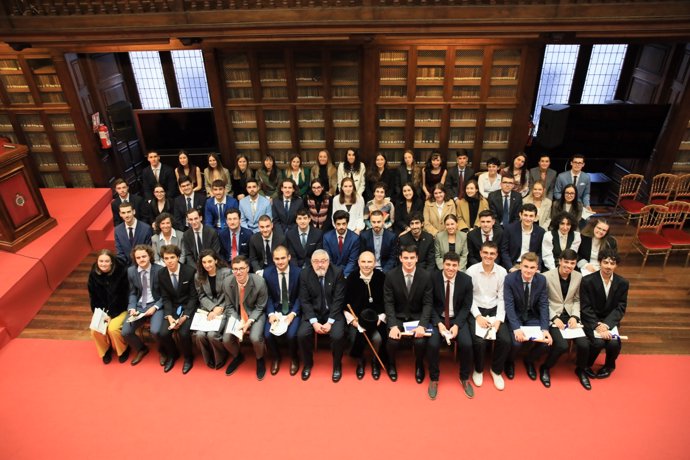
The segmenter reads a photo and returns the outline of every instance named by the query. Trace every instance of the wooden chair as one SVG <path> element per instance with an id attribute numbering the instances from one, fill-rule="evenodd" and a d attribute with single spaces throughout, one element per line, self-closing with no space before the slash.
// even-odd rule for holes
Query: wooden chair
<path id="1" fill-rule="evenodd" d="M 664 255 L 664 260 L 662 270 L 664 269 L 671 250 L 671 244 L 660 233 L 660 232 L 668 211 L 668 207 L 661 205 L 647 205 L 642 208 L 639 214 L 637 230 L 631 245 L 643 255 L 643 260 L 640 271 L 643 270 L 649 255 Z"/>
<path id="2" fill-rule="evenodd" d="M 674 201 L 679 201 L 690 202 L 690 174 L 683 174 L 685 175 L 678 176 L 676 181 L 674 195 Z"/>
<path id="3" fill-rule="evenodd" d="M 668 212 L 667 210 L 661 231 L 661 235 L 671 244 L 671 252 L 678 251 L 688 251 L 684 267 L 687 267 L 690 260 L 690 233 L 683 230 L 684 225 L 690 216 L 690 203 L 682 201 L 672 201 L 667 204 Z"/>
<path id="4" fill-rule="evenodd" d="M 649 199 L 649 204 L 656 204 L 665 205 L 670 199 L 671 194 L 674 192 L 676 183 L 678 176 L 674 174 L 663 173 L 655 175 L 653 178 L 650 190 Z"/>
<path id="5" fill-rule="evenodd" d="M 639 174 L 629 174 L 622 177 L 620 184 L 617 202 L 611 215 L 623 217 L 626 221 L 626 228 L 632 219 L 638 218 L 641 210 L 646 204 L 636 199 L 643 181 L 643 176 Z"/>

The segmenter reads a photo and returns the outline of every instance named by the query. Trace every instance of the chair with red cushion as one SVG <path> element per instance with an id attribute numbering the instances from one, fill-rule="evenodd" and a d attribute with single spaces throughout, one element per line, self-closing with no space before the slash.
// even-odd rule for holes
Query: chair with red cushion
<path id="1" fill-rule="evenodd" d="M 649 204 L 658 204 L 665 205 L 670 199 L 671 194 L 675 191 L 675 186 L 678 176 L 674 174 L 665 173 L 655 175 L 651 183 L 649 198 Z"/>
<path id="2" fill-rule="evenodd" d="M 674 200 L 679 201 L 690 202 L 690 174 L 685 174 L 678 177 L 675 185 Z"/>
<path id="3" fill-rule="evenodd" d="M 617 202 L 612 213 L 615 217 L 617 215 L 626 220 L 626 228 L 623 237 L 627 231 L 627 227 L 632 219 L 637 219 L 641 210 L 646 204 L 636 199 L 644 178 L 639 174 L 628 174 L 621 178 Z"/>
<path id="4" fill-rule="evenodd" d="M 664 260 L 662 270 L 664 269 L 672 247 L 670 242 L 666 238 L 660 234 L 661 229 L 669 209 L 665 206 L 659 205 L 648 205 L 643 207 L 639 213 L 637 230 L 631 245 L 643 255 L 643 260 L 640 271 L 643 270 L 649 255 L 664 255 Z"/>
<path id="5" fill-rule="evenodd" d="M 688 251 L 684 266 L 687 267 L 690 260 L 690 233 L 682 229 L 690 216 L 690 203 L 682 201 L 673 201 L 666 204 L 669 211 L 667 211 L 661 231 L 661 235 L 667 239 L 671 245 L 671 252 L 678 251 Z"/>

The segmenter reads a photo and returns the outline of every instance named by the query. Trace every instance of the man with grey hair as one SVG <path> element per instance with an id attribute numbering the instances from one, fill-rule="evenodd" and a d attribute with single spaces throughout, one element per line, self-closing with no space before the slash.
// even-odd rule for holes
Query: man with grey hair
<path id="1" fill-rule="evenodd" d="M 344 346 L 344 339 L 345 323 L 343 313 L 343 306 L 345 290 L 345 280 L 342 269 L 330 263 L 329 255 L 325 250 L 319 249 L 312 254 L 312 266 L 302 271 L 300 278 L 300 298 L 302 309 L 302 320 L 298 332 L 298 341 L 303 358 L 304 366 L 301 377 L 305 381 L 309 379 L 313 365 L 314 334 L 328 334 L 331 338 L 331 347 L 333 355 L 333 371 L 332 378 L 333 382 L 338 382 L 342 376 L 342 358 Z"/>

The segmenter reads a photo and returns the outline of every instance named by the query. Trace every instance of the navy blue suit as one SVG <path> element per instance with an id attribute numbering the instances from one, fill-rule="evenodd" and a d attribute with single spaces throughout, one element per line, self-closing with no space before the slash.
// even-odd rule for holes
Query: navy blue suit
<path id="1" fill-rule="evenodd" d="M 501 264 L 506 270 L 510 270 L 517 262 L 522 255 L 520 254 L 522 245 L 522 229 L 520 221 L 509 224 L 504 230 L 502 237 L 500 249 L 501 255 Z M 529 251 L 537 254 L 540 258 L 539 267 L 543 267 L 543 263 L 541 254 L 543 238 L 545 233 L 544 229 L 534 223 L 530 238 Z"/>
<path id="2" fill-rule="evenodd" d="M 355 270 L 360 252 L 360 244 L 358 235 L 349 229 L 344 236 L 342 252 L 339 249 L 338 238 L 336 230 L 332 230 L 324 234 L 323 239 L 323 248 L 328 253 L 332 264 L 343 269 L 343 274 L 346 277 Z"/>
<path id="3" fill-rule="evenodd" d="M 283 233 L 287 233 L 292 228 L 296 227 L 296 214 L 298 210 L 304 207 L 302 199 L 293 195 L 291 198 L 289 208 L 289 212 L 286 213 L 285 208 L 285 201 L 281 195 L 272 200 L 272 216 L 274 220 L 274 225 L 279 225 L 283 231 Z"/>
<path id="4" fill-rule="evenodd" d="M 524 297 L 524 286 L 521 272 L 519 270 L 508 274 L 504 280 L 504 298 L 506 313 L 506 318 L 511 331 L 515 331 L 522 326 L 539 326 L 542 331 L 549 331 L 549 311 L 548 290 L 546 278 L 539 273 L 535 274 L 531 282 L 530 289 L 529 304 L 525 306 Z M 536 343 L 525 359 L 532 363 L 538 359 L 541 353 L 546 350 L 546 345 L 542 343 Z M 511 355 L 512 362 L 522 345 L 529 342 L 518 343 L 512 334 L 513 347 Z"/>
<path id="5" fill-rule="evenodd" d="M 287 338 L 291 357 L 294 361 L 298 361 L 297 333 L 300 325 L 301 303 L 299 296 L 299 289 L 301 269 L 295 265 L 291 263 L 289 267 L 288 287 L 289 307 L 288 314 L 293 312 L 296 316 L 290 324 L 285 335 Z M 266 310 L 268 316 L 275 312 L 282 313 L 281 294 L 281 280 L 279 274 L 275 265 L 270 265 L 263 271 L 263 277 L 266 283 L 268 295 Z M 278 346 L 278 337 L 270 333 L 270 322 L 266 320 L 264 334 L 268 347 L 274 359 L 279 359 L 280 353 Z"/>
<path id="6" fill-rule="evenodd" d="M 253 234 L 250 230 L 242 227 L 241 226 L 237 238 L 237 255 L 243 255 L 249 258 L 249 243 L 250 239 Z M 231 237 L 231 231 L 227 226 L 221 230 L 218 235 L 222 246 L 221 255 L 224 259 L 230 262 L 232 244 Z"/>
<path id="7" fill-rule="evenodd" d="M 293 262 L 294 263 L 301 268 L 306 268 L 311 266 L 311 257 L 315 250 L 322 248 L 322 238 L 323 234 L 322 230 L 312 227 L 310 227 L 308 231 L 306 244 L 303 248 L 301 241 L 300 231 L 298 227 L 295 226 L 286 233 L 286 243 Z"/>
<path id="8" fill-rule="evenodd" d="M 204 214 L 204 221 L 205 225 L 211 226 L 218 232 L 227 227 L 225 216 L 225 213 L 228 209 L 233 208 L 238 209 L 239 205 L 238 201 L 234 197 L 226 196 L 225 198 L 225 202 L 219 217 L 218 209 L 215 197 L 211 197 L 206 200 Z"/>
<path id="9" fill-rule="evenodd" d="M 126 266 L 132 265 L 132 261 L 130 255 L 134 246 L 141 244 L 151 245 L 152 230 L 150 226 L 138 219 L 135 227 L 134 234 L 133 244 L 130 243 L 128 232 L 126 225 L 124 222 L 115 227 L 114 232 L 116 250 L 117 258 Z"/>
<path id="10" fill-rule="evenodd" d="M 395 267 L 398 261 L 398 256 L 396 240 L 396 236 L 392 231 L 384 229 L 382 239 L 380 253 L 380 268 L 382 272 L 386 273 Z M 364 251 L 370 251 L 375 254 L 374 235 L 372 228 L 360 233 L 360 253 Z"/>

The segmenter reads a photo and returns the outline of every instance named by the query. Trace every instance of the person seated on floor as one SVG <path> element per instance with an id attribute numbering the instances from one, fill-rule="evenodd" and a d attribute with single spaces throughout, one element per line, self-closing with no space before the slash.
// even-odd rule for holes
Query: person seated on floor
<path id="1" fill-rule="evenodd" d="M 189 224 L 187 221 L 187 212 L 191 209 L 197 209 L 201 215 L 203 213 L 206 202 L 206 197 L 204 192 L 194 192 L 192 179 L 188 176 L 181 176 L 178 181 L 180 191 L 181 195 L 175 198 L 173 208 L 174 221 L 173 223 L 175 228 L 183 232 L 188 228 Z"/>
<path id="2" fill-rule="evenodd" d="M 132 367 L 136 365 L 150 352 L 148 348 L 137 333 L 137 330 L 145 324 L 147 318 L 150 318 L 150 332 L 158 346 L 161 366 L 168 360 L 160 343 L 160 332 L 163 325 L 164 314 L 159 282 L 159 273 L 162 269 L 161 265 L 153 264 L 154 254 L 150 246 L 141 244 L 134 247 L 132 254 L 135 264 L 127 269 L 127 275 L 129 287 L 128 306 L 128 314 L 123 324 L 122 335 L 130 348 L 137 352 L 131 363 Z M 133 321 L 133 317 L 138 317 Z"/>
<path id="3" fill-rule="evenodd" d="M 350 217 L 347 211 L 339 210 L 334 213 L 333 218 L 335 229 L 325 233 L 323 237 L 323 249 L 328 253 L 330 263 L 343 269 L 343 273 L 346 278 L 355 270 L 360 250 L 360 241 L 358 235 L 353 231 L 348 229 L 348 225 Z"/>
<path id="4" fill-rule="evenodd" d="M 112 359 L 112 352 L 114 348 L 120 363 L 126 362 L 129 355 L 130 349 L 123 337 L 121 331 L 123 323 L 127 315 L 127 300 L 128 286 L 126 269 L 110 250 L 104 249 L 97 252 L 97 258 L 90 271 L 87 285 L 92 313 L 98 308 L 104 311 L 107 316 L 105 320 L 108 324 L 105 334 L 93 330 L 89 331 L 96 345 L 97 351 L 104 364 L 109 364 Z"/>
<path id="5" fill-rule="evenodd" d="M 507 320 L 513 335 L 513 340 L 511 354 L 506 365 L 506 375 L 510 380 L 514 375 L 514 364 L 517 354 L 525 343 L 532 342 L 533 338 L 529 336 L 522 330 L 522 326 L 538 326 L 544 338 L 542 342 L 535 342 L 524 359 L 525 368 L 530 379 L 536 380 L 535 362 L 552 343 L 552 339 L 549 332 L 549 315 L 548 291 L 545 277 L 538 272 L 539 262 L 539 256 L 533 252 L 527 252 L 521 256 L 519 270 L 507 275 L 504 282 L 504 298 Z M 542 368 L 540 377 L 543 384 L 547 376 Z"/>
<path id="6" fill-rule="evenodd" d="M 235 198 L 226 194 L 226 184 L 221 180 L 215 180 L 211 186 L 212 196 L 207 199 L 205 204 L 204 221 L 208 225 L 213 227 L 218 233 L 227 226 L 225 214 L 228 209 L 234 208 L 238 208 L 239 204 Z"/>
<path id="7" fill-rule="evenodd" d="M 160 250 L 166 267 L 158 272 L 158 279 L 163 303 L 164 321 L 160 333 L 161 344 L 167 357 L 164 368 L 165 373 L 171 371 L 179 355 L 173 335 L 177 331 L 180 346 L 184 359 L 182 373 L 187 374 L 193 366 L 194 357 L 192 344 L 191 329 L 192 317 L 196 311 L 199 301 L 194 281 L 196 270 L 194 266 L 186 264 L 180 264 L 179 260 L 181 253 L 180 247 L 168 245 Z"/>
<path id="8" fill-rule="evenodd" d="M 313 253 L 311 266 L 302 271 L 300 277 L 300 299 L 302 310 L 302 318 L 298 332 L 298 341 L 304 365 L 301 375 L 302 381 L 310 379 L 313 364 L 314 334 L 330 336 L 333 359 L 333 368 L 332 379 L 335 383 L 339 382 L 342 376 L 342 359 L 345 343 L 345 321 L 343 316 L 345 283 L 342 269 L 330 263 L 329 255 L 324 249 L 318 249 Z"/>
<path id="9" fill-rule="evenodd" d="M 160 255 L 160 249 L 166 245 L 175 245 L 182 248 L 182 233 L 177 231 L 173 226 L 173 216 L 168 213 L 162 213 L 157 216 L 155 224 L 156 229 L 151 239 L 151 245 L 153 249 L 155 258 L 155 263 L 159 265 L 164 266 L 163 262 Z M 185 263 L 186 255 L 183 250 L 180 260 L 180 263 Z"/>
<path id="10" fill-rule="evenodd" d="M 591 378 L 595 377 L 601 379 L 609 377 L 616 367 L 616 360 L 621 350 L 620 329 L 620 323 L 626 311 L 629 286 L 629 281 L 614 272 L 620 262 L 619 256 L 613 249 L 605 249 L 598 252 L 600 270 L 589 276 L 583 277 L 580 290 L 580 297 L 582 320 L 586 334 L 590 342 L 590 350 L 586 374 Z M 606 356 L 605 363 L 595 375 L 591 369 L 602 349 L 606 349 Z M 614 327 L 619 331 L 615 336 Z"/>
<path id="11" fill-rule="evenodd" d="M 429 340 L 431 350 L 439 349 L 443 340 L 449 345 L 455 340 L 458 347 L 460 360 L 460 371 L 459 376 L 461 385 L 466 396 L 470 399 L 474 397 L 474 391 L 469 380 L 473 364 L 473 348 L 471 335 L 468 323 L 468 318 L 472 304 L 473 290 L 472 278 L 460 271 L 460 256 L 454 252 L 448 252 L 443 257 L 442 269 L 432 274 L 434 306 L 432 313 L 433 332 Z M 435 395 L 429 394 L 434 399 Z"/>
<path id="12" fill-rule="evenodd" d="M 260 217 L 264 215 L 272 216 L 271 201 L 266 197 L 259 194 L 259 184 L 255 178 L 248 178 L 246 184 L 246 189 L 248 193 L 239 203 L 239 209 L 241 213 L 241 226 L 248 229 L 256 234 L 259 230 L 258 226 Z"/>
<path id="13" fill-rule="evenodd" d="M 249 258 L 249 242 L 253 234 L 249 229 L 241 227 L 241 215 L 239 209 L 235 208 L 228 208 L 225 213 L 226 227 L 221 230 L 218 236 L 222 247 L 221 255 L 228 262 L 238 255 L 243 255 Z"/>
<path id="14" fill-rule="evenodd" d="M 114 234 L 117 257 L 126 267 L 130 266 L 133 262 L 131 258 L 132 249 L 138 244 L 151 245 L 152 229 L 149 225 L 141 221 L 136 218 L 136 211 L 131 203 L 121 203 L 119 206 L 119 213 L 123 222 L 114 228 Z"/>
<path id="15" fill-rule="evenodd" d="M 266 284 L 262 276 L 249 272 L 249 260 L 241 255 L 232 260 L 233 277 L 228 278 L 222 287 L 228 303 L 225 313 L 227 321 L 240 321 L 239 332 L 243 337 L 248 334 L 256 357 L 256 376 L 259 381 L 263 380 L 266 371 L 264 357 L 264 326 L 266 319 L 265 314 L 268 296 Z M 223 336 L 223 344 L 233 359 L 226 369 L 226 375 L 232 375 L 245 360 L 240 348 L 241 339 L 234 334 L 226 330 Z"/>
<path id="16" fill-rule="evenodd" d="M 504 228 L 501 246 L 501 255 L 503 267 L 511 273 L 520 269 L 521 255 L 530 252 L 535 253 L 539 258 L 542 254 L 542 247 L 545 230 L 534 223 L 537 219 L 537 208 L 532 204 L 523 204 L 520 210 L 519 217 L 519 222 L 515 222 Z M 541 265 L 538 260 L 538 270 Z"/>
<path id="17" fill-rule="evenodd" d="M 299 358 L 297 336 L 300 321 L 301 305 L 299 297 L 299 284 L 301 268 L 292 263 L 290 254 L 285 246 L 277 246 L 272 253 L 273 265 L 268 266 L 263 272 L 263 277 L 267 287 L 268 296 L 266 309 L 267 315 L 267 320 L 264 330 L 264 334 L 268 348 L 272 356 L 271 375 L 276 375 L 279 371 L 281 360 L 281 355 L 278 343 L 282 338 L 286 339 L 291 359 L 290 375 L 294 376 L 299 370 Z M 275 335 L 271 330 L 272 325 L 281 321 L 287 323 L 287 330 L 280 336 Z"/>
<path id="18" fill-rule="evenodd" d="M 431 271 L 436 267 L 435 256 L 435 250 L 434 237 L 429 233 L 423 230 L 424 220 L 422 213 L 416 212 L 411 215 L 409 223 L 410 231 L 400 236 L 398 242 L 399 248 L 407 247 L 412 245 L 417 249 L 418 259 L 418 266 L 424 270 Z"/>
<path id="19" fill-rule="evenodd" d="M 220 253 L 221 249 L 220 241 L 217 232 L 210 226 L 203 223 L 202 215 L 194 208 L 187 211 L 187 219 L 189 226 L 182 236 L 182 246 L 181 250 L 185 255 L 185 264 L 194 268 L 197 266 L 200 252 L 204 249 L 212 249 L 215 253 Z"/>
<path id="20" fill-rule="evenodd" d="M 264 215 L 259 218 L 259 233 L 254 234 L 250 239 L 249 246 L 249 262 L 252 272 L 261 276 L 264 269 L 273 264 L 272 251 L 279 246 L 285 246 L 285 237 L 280 228 L 274 225 L 271 216 Z"/>
<path id="21" fill-rule="evenodd" d="M 131 203 L 136 213 L 142 220 L 146 221 L 149 208 L 142 197 L 134 193 L 130 193 L 128 184 L 124 179 L 119 178 L 114 181 L 113 185 L 115 192 L 115 197 L 111 203 L 111 208 L 113 215 L 114 226 L 121 224 L 123 220 L 119 213 L 119 206 L 123 203 Z"/>
<path id="22" fill-rule="evenodd" d="M 415 380 L 420 384 L 424 381 L 425 375 L 424 360 L 428 353 L 430 381 L 429 394 L 437 384 L 439 375 L 438 358 L 438 349 L 432 349 L 425 331 L 430 326 L 433 304 L 433 286 L 430 273 L 417 265 L 418 259 L 417 251 L 415 246 L 407 246 L 401 248 L 400 258 L 401 264 L 389 272 L 384 283 L 384 306 L 386 313 L 386 323 L 389 328 L 387 346 L 389 360 L 388 373 L 391 380 L 395 382 L 398 377 L 396 363 L 396 357 L 402 336 L 405 331 L 404 323 L 417 321 L 418 325 L 412 330 L 415 354 Z"/>
<path id="23" fill-rule="evenodd" d="M 369 251 L 375 255 L 376 268 L 386 273 L 396 266 L 398 262 L 396 238 L 395 234 L 391 231 L 384 228 L 384 214 L 380 211 L 376 210 L 371 212 L 369 220 L 372 227 L 361 232 L 359 237 L 360 243 L 360 252 Z"/>
<path id="24" fill-rule="evenodd" d="M 272 201 L 272 214 L 274 221 L 281 229 L 284 234 L 289 230 L 295 227 L 296 216 L 298 211 L 304 207 L 303 199 L 296 195 L 296 183 L 290 178 L 285 178 L 281 180 L 280 193 Z"/>
<path id="25" fill-rule="evenodd" d="M 577 254 L 574 249 L 566 249 L 561 252 L 558 267 L 544 273 L 547 283 L 549 303 L 550 333 L 553 340 L 553 344 L 540 372 L 546 376 L 542 381 L 546 387 L 550 387 L 550 375 L 549 371 L 556 363 L 561 355 L 568 351 L 568 340 L 563 338 L 562 333 L 566 328 L 573 330 L 582 326 L 580 308 L 580 290 L 582 275 L 574 270 L 577 262 Z M 588 366 L 589 344 L 588 340 L 585 336 L 572 339 L 577 349 L 576 365 L 575 372 L 581 384 L 585 389 L 590 390 L 591 386 L 588 376 L 584 372 Z"/>
<path id="26" fill-rule="evenodd" d="M 570 213 L 564 212 L 555 216 L 552 221 L 548 232 L 545 233 L 542 244 L 542 250 L 543 264 L 547 270 L 551 270 L 557 267 L 562 252 L 566 249 L 572 249 L 577 254 L 581 241 L 580 233 L 577 229 L 576 221 Z"/>
<path id="27" fill-rule="evenodd" d="M 321 229 L 313 227 L 309 210 L 305 208 L 300 208 L 296 214 L 296 225 L 286 233 L 286 244 L 292 260 L 292 263 L 303 269 L 311 265 L 311 257 L 314 251 L 322 248 L 322 241 L 323 233 Z"/>
<path id="28" fill-rule="evenodd" d="M 503 230 L 500 226 L 496 225 L 496 220 L 492 211 L 488 210 L 484 210 L 479 213 L 478 217 L 479 223 L 479 227 L 469 231 L 467 235 L 468 258 L 467 265 L 469 267 L 481 262 L 480 248 L 484 242 L 489 241 L 496 243 L 497 247 L 500 248 L 503 234 Z"/>
<path id="29" fill-rule="evenodd" d="M 503 391 L 505 384 L 502 374 L 511 346 L 511 339 L 508 326 L 505 322 L 504 281 L 507 274 L 506 270 L 496 262 L 498 255 L 498 247 L 495 241 L 488 240 L 482 243 L 480 250 L 481 262 L 468 267 L 466 274 L 472 278 L 473 288 L 473 300 L 470 312 L 474 319 L 470 318 L 469 326 L 473 342 L 474 362 L 473 383 L 478 387 L 482 387 L 486 346 L 495 341 L 490 372 L 496 390 Z M 477 335 L 477 327 L 488 330 L 484 335 Z M 493 335 L 492 340 L 488 336 Z"/>
<path id="30" fill-rule="evenodd" d="M 210 249 L 203 249 L 201 253 L 195 277 L 195 286 L 199 300 L 199 310 L 207 311 L 207 319 L 211 321 L 219 317 L 224 318 L 224 312 L 227 307 L 227 301 L 222 287 L 233 274 L 216 252 Z M 207 366 L 212 369 L 218 369 L 223 368 L 227 360 L 228 354 L 223 345 L 222 339 L 225 323 L 223 320 L 218 330 L 214 331 L 193 331 L 193 340 L 200 351 Z"/>
<path id="31" fill-rule="evenodd" d="M 352 313 L 347 306 L 344 312 L 346 321 L 350 326 L 348 330 L 349 341 L 353 344 L 349 355 L 357 360 L 356 375 L 359 380 L 364 379 L 366 363 L 364 356 L 367 345 L 366 335 L 384 365 L 387 361 L 385 342 L 388 336 L 383 299 L 384 273 L 376 267 L 376 260 L 374 255 L 371 251 L 365 250 L 360 253 L 358 260 L 358 268 L 346 279 L 345 300 L 345 305 L 352 308 Z M 377 357 L 371 356 L 372 376 L 376 381 L 380 378 L 381 367 Z"/>
<path id="32" fill-rule="evenodd" d="M 577 266 L 583 276 L 587 276 L 599 270 L 600 268 L 598 256 L 599 252 L 609 248 L 615 252 L 617 251 L 617 241 L 610 233 L 610 225 L 604 218 L 591 218 L 581 233 L 581 243 L 578 252 L 578 256 L 579 260 Z"/>

